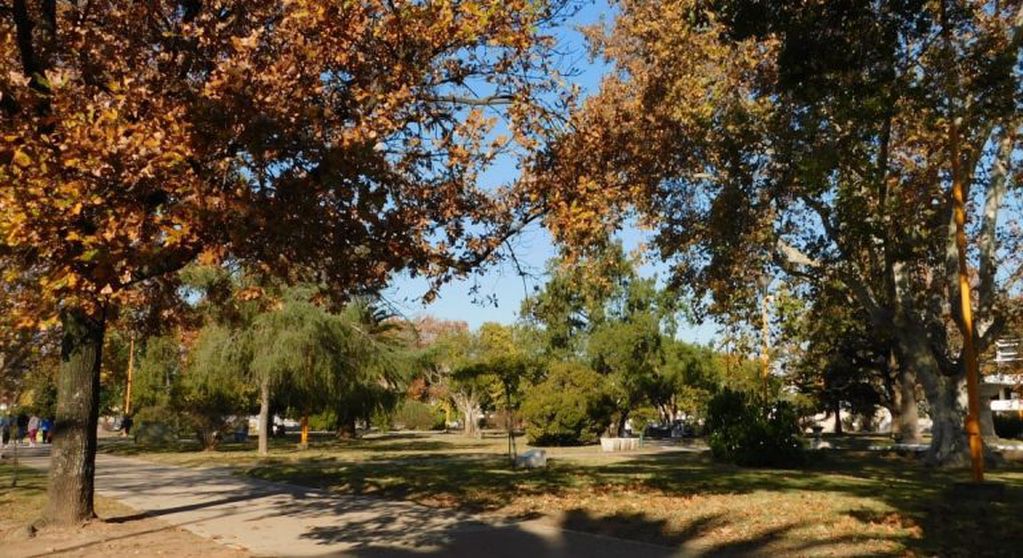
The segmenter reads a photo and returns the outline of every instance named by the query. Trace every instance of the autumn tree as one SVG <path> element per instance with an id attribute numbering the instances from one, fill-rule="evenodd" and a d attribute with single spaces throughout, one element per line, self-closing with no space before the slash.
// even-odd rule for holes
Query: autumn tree
<path id="1" fill-rule="evenodd" d="M 441 280 L 464 273 L 493 254 L 502 238 L 536 216 L 518 193 L 507 188 L 481 188 L 476 178 L 498 156 L 532 151 L 548 123 L 551 82 L 543 68 L 553 43 L 544 30 L 561 15 L 562 3 L 539 0 L 445 0 L 430 2 L 225 0 L 128 3 L 107 0 L 86 3 L 16 0 L 0 9 L 0 225 L 0 256 L 14 265 L 5 270 L 4 284 L 30 274 L 33 285 L 18 302 L 19 326 L 32 327 L 60 316 L 63 352 L 47 520 L 67 524 L 91 518 L 100 354 L 107 320 L 126 302 L 143 307 L 169 274 L 198 259 L 209 262 L 235 258 L 284 277 L 308 269 L 308 278 L 342 293 L 380 285 L 393 271 L 408 270 Z"/>
<path id="2" fill-rule="evenodd" d="M 1009 316 L 1006 300 L 1020 288 L 1020 234 L 1000 217 L 1018 189 L 1017 166 L 1020 82 L 1016 66 L 1023 37 L 1023 8 L 1017 3 L 956 0 L 865 3 L 786 3 L 623 0 L 613 28 L 591 30 L 595 51 L 616 64 L 599 91 L 575 114 L 571 132 L 558 139 L 537 166 L 550 212 L 549 226 L 567 245 L 584 245 L 621 225 L 632 214 L 659 231 L 654 247 L 675 266 L 674 283 L 714 312 L 749 316 L 762 294 L 761 286 L 782 278 L 811 288 L 836 283 L 863 312 L 871 328 L 894 341 L 900 372 L 915 372 L 927 398 L 934 429 L 928 460 L 934 463 L 962 463 L 966 459 L 962 394 L 965 366 L 957 255 L 954 184 L 965 186 L 969 212 L 970 265 L 978 325 L 974 340 L 981 351 L 999 337 Z"/>

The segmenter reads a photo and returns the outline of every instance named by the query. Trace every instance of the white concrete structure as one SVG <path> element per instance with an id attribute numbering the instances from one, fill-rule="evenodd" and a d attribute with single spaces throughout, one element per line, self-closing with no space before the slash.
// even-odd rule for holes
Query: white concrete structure
<path id="1" fill-rule="evenodd" d="M 995 356 L 994 361 L 997 373 L 983 375 L 982 397 L 990 402 L 990 408 L 992 412 L 1023 412 L 1023 399 L 1021 399 L 1021 389 L 1023 382 L 1023 338 L 1005 338 L 995 342 Z"/>

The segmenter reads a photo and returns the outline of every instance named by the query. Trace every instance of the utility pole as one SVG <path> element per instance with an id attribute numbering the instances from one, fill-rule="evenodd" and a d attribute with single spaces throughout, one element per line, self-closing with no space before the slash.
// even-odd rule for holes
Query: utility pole
<path id="1" fill-rule="evenodd" d="M 135 348 L 135 335 L 133 332 L 130 337 L 129 354 L 129 358 L 127 372 L 124 411 L 125 417 L 131 414 L 131 399 L 133 376 L 133 372 Z"/>
<path id="2" fill-rule="evenodd" d="M 761 356 L 761 372 L 765 399 L 769 396 L 770 354 L 770 347 L 771 343 L 770 334 L 770 307 L 773 301 L 773 296 L 768 292 L 770 280 L 766 275 L 761 280 L 762 295 L 761 304 L 761 339 L 762 343 Z"/>

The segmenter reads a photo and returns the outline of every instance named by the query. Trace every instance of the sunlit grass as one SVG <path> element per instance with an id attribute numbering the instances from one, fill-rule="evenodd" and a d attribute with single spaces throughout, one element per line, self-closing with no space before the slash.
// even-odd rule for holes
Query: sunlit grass
<path id="1" fill-rule="evenodd" d="M 834 441 L 851 449 L 817 453 L 802 470 L 748 469 L 713 463 L 706 453 L 662 450 L 656 443 L 637 453 L 603 454 L 598 447 L 549 448 L 550 467 L 540 470 L 513 470 L 505 456 L 507 440 L 495 432 L 482 440 L 444 433 L 397 433 L 341 442 L 329 436 L 317 437 L 308 451 L 298 450 L 293 439 L 274 441 L 270 458 L 259 458 L 253 444 L 227 445 L 217 452 L 181 451 L 145 451 L 126 445 L 110 446 L 106 450 L 179 465 L 231 467 L 243 475 L 316 487 L 340 493 L 408 499 L 426 505 L 514 517 L 545 517 L 571 528 L 671 545 L 712 554 L 741 554 L 752 550 L 790 555 L 1000 555 L 1005 548 L 1021 548 L 1016 518 L 1023 517 L 1023 470 L 1013 464 L 988 476 L 1008 485 L 1004 502 L 965 503 L 948 494 L 954 482 L 967 478 L 965 472 L 928 469 L 911 457 L 861 451 L 882 437 L 856 437 Z"/>

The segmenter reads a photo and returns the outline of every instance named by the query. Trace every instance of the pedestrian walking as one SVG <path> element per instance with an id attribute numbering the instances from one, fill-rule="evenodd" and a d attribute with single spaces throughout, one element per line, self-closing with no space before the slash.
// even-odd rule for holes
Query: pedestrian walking
<path id="1" fill-rule="evenodd" d="M 13 419 L 10 415 L 0 415 L 0 450 L 7 448 L 10 442 L 11 434 L 10 430 Z"/>
<path id="2" fill-rule="evenodd" d="M 9 429 L 12 419 L 9 415 L 0 415 L 0 448 L 4 448 L 7 447 L 10 440 L 10 429 Z"/>
<path id="3" fill-rule="evenodd" d="M 38 430 L 39 432 L 40 421 L 39 417 L 33 414 L 28 420 L 27 426 L 29 442 L 29 447 L 36 447 L 37 436 Z"/>
<path id="4" fill-rule="evenodd" d="M 40 426 L 42 434 L 42 442 L 45 444 L 49 444 L 52 442 L 52 438 L 53 420 L 47 417 L 43 419 L 42 418 Z"/>
<path id="5" fill-rule="evenodd" d="M 29 417 L 23 413 L 19 413 L 16 418 L 16 431 L 14 439 L 15 445 L 19 445 L 26 436 Z"/>

